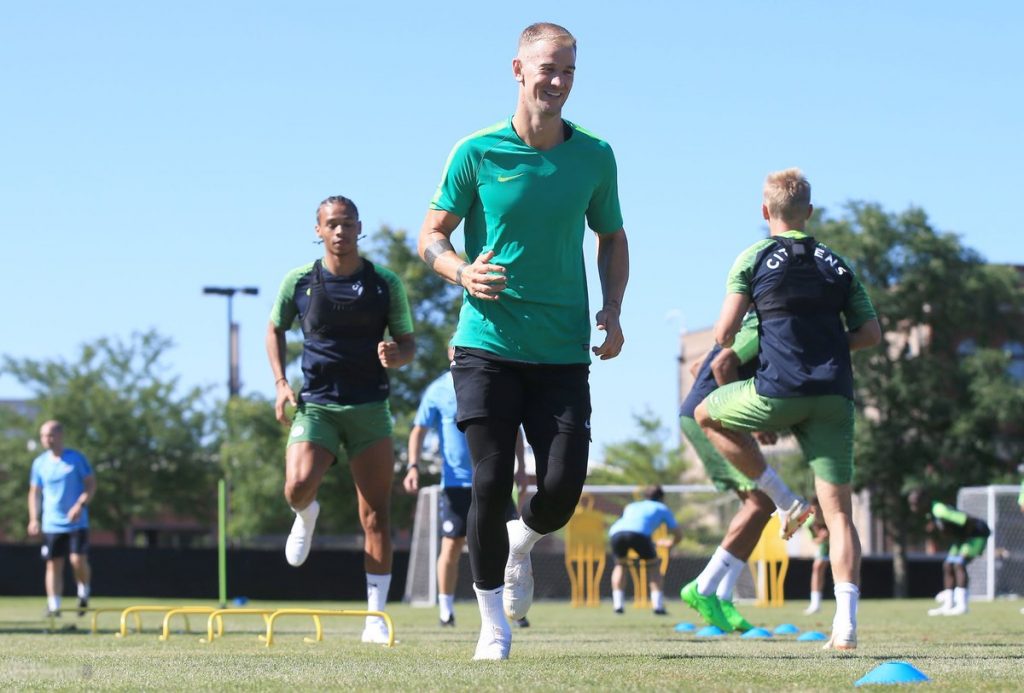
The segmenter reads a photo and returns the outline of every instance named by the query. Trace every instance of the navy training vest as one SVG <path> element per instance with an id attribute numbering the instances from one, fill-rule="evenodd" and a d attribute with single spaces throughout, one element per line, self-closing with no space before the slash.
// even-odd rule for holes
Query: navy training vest
<path id="1" fill-rule="evenodd" d="M 382 280 L 369 260 L 363 259 L 363 269 L 348 280 L 353 295 L 349 298 L 332 298 L 328 293 L 319 258 L 313 265 L 308 306 L 301 320 L 304 342 L 302 365 L 305 383 L 300 398 L 306 403 L 351 405 L 385 400 L 389 393 L 388 376 L 377 355 L 377 346 L 387 329 L 390 306 L 390 290 L 386 282 Z"/>

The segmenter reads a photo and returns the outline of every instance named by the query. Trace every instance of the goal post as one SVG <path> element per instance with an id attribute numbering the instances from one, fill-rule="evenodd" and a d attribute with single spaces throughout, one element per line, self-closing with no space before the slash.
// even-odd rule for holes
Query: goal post
<path id="1" fill-rule="evenodd" d="M 1007 596 L 1024 595 L 1024 516 L 1017 502 L 1021 490 L 1019 485 L 991 485 L 987 486 L 960 488 L 957 498 L 957 506 L 961 511 L 985 521 L 991 532 L 983 555 L 971 562 L 968 568 L 970 598 L 975 599 L 993 599 Z"/>

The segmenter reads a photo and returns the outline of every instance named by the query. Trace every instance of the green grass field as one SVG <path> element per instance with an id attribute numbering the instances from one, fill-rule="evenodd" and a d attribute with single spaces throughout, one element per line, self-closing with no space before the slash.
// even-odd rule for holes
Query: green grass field
<path id="1" fill-rule="evenodd" d="M 922 600 L 861 602 L 858 651 L 849 654 L 820 651 L 820 643 L 797 642 L 794 635 L 758 642 L 737 637 L 706 639 L 675 633 L 673 626 L 680 621 L 694 622 L 694 615 L 678 599 L 669 602 L 670 617 L 659 617 L 630 608 L 624 616 L 615 616 L 606 602 L 600 609 L 574 609 L 564 602 L 539 602 L 530 613 L 532 628 L 515 630 L 511 659 L 505 662 L 471 662 L 479 622 L 474 603 L 458 603 L 456 629 L 440 629 L 435 609 L 415 609 L 398 603 L 389 607 L 399 642 L 393 649 L 359 643 L 361 618 L 324 619 L 325 641 L 310 645 L 302 637 L 313 633 L 309 617 L 287 617 L 275 631 L 275 644 L 269 648 L 257 640 L 261 619 L 249 616 L 225 620 L 225 636 L 211 644 L 200 643 L 198 630 L 205 630 L 206 617 L 192 617 L 193 634 L 180 632 L 182 621 L 167 642 L 157 640 L 160 615 L 144 616 L 144 633 L 115 638 L 118 613 L 101 614 L 98 634 L 89 634 L 89 620 L 65 611 L 59 632 L 46 632 L 42 598 L 7 598 L 0 600 L 0 689 L 172 689 L 541 690 L 839 690 L 852 688 L 855 681 L 884 661 L 907 660 L 932 678 L 927 690 L 1021 690 L 1024 679 L 1024 615 L 1019 613 L 1020 602 L 973 603 L 971 613 L 961 617 L 928 617 L 925 612 L 934 603 Z M 775 609 L 742 608 L 752 623 L 769 627 L 788 622 L 804 630 L 828 631 L 833 605 L 828 601 L 823 614 L 811 617 L 801 614 L 802 602 Z M 95 598 L 94 606 L 125 606 L 146 600 Z M 301 605 L 358 609 L 359 604 Z M 247 606 L 300 606 L 295 603 L 252 603 Z M 186 604 L 161 599 L 152 603 Z"/>

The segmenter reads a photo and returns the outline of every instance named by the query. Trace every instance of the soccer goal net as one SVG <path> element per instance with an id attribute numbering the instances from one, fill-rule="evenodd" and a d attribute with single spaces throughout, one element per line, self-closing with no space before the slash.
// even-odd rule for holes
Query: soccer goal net
<path id="1" fill-rule="evenodd" d="M 729 523 L 740 504 L 734 494 L 719 492 L 711 485 L 666 485 L 664 501 L 672 510 L 682 530 L 683 539 L 673 550 L 665 572 L 665 594 L 675 593 L 690 579 L 698 573 L 725 534 Z M 440 528 L 438 520 L 438 503 L 439 487 L 420 488 L 415 513 L 404 601 L 415 606 L 433 606 L 437 598 L 437 578 L 436 561 L 440 548 Z M 572 590 L 566 564 L 566 529 L 545 537 L 532 551 L 536 598 L 569 599 Z M 641 499 L 642 486 L 586 485 L 579 505 L 600 514 L 605 532 L 620 515 L 626 504 Z M 606 547 L 607 558 L 603 575 L 599 576 L 601 597 L 610 596 L 610 573 L 614 563 Z M 746 571 L 737 586 L 737 597 L 751 599 L 754 595 L 753 578 Z M 471 586 L 463 585 L 460 577 L 459 595 L 472 596 Z M 537 489 L 532 486 L 527 492 L 527 500 Z"/>
<path id="2" fill-rule="evenodd" d="M 1024 517 L 1018 504 L 1019 486 L 1009 485 L 993 485 L 991 486 L 961 488 L 958 493 L 957 507 L 964 512 L 985 521 L 992 532 L 983 555 L 971 562 L 968 568 L 970 597 L 974 598 L 993 599 L 1000 596 L 1024 595 Z"/>

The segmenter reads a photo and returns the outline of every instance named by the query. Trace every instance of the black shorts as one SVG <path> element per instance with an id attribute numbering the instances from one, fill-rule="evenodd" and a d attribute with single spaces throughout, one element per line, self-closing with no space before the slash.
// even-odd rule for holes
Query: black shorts
<path id="1" fill-rule="evenodd" d="M 448 538 L 461 538 L 466 536 L 467 520 L 471 501 L 472 491 L 471 487 L 442 487 L 439 496 L 439 513 L 441 536 Z M 506 515 L 506 520 L 511 521 L 519 517 L 513 502 L 510 500 Z"/>
<path id="2" fill-rule="evenodd" d="M 64 558 L 71 554 L 88 554 L 89 539 L 87 527 L 67 532 L 44 534 L 44 542 L 41 548 L 41 558 L 46 561 L 56 558 Z"/>
<path id="3" fill-rule="evenodd" d="M 451 371 L 453 376 L 457 401 L 457 423 L 463 430 L 467 421 L 483 418 L 496 418 L 523 424 L 529 437 L 531 422 L 554 422 L 558 433 L 585 434 L 589 440 L 591 408 L 588 364 L 535 364 L 507 360 L 482 350 L 456 347 Z"/>
<path id="4" fill-rule="evenodd" d="M 618 560 L 625 560 L 630 549 L 634 550 L 640 559 L 651 560 L 656 558 L 656 552 L 654 544 L 649 536 L 640 533 L 628 531 L 624 532 L 617 532 L 610 537 L 610 541 L 613 554 Z"/>
<path id="5" fill-rule="evenodd" d="M 439 513 L 441 536 L 448 538 L 458 538 L 465 537 L 466 533 L 468 512 L 470 507 L 472 491 L 471 487 L 444 487 L 440 490 L 439 499 Z"/>

